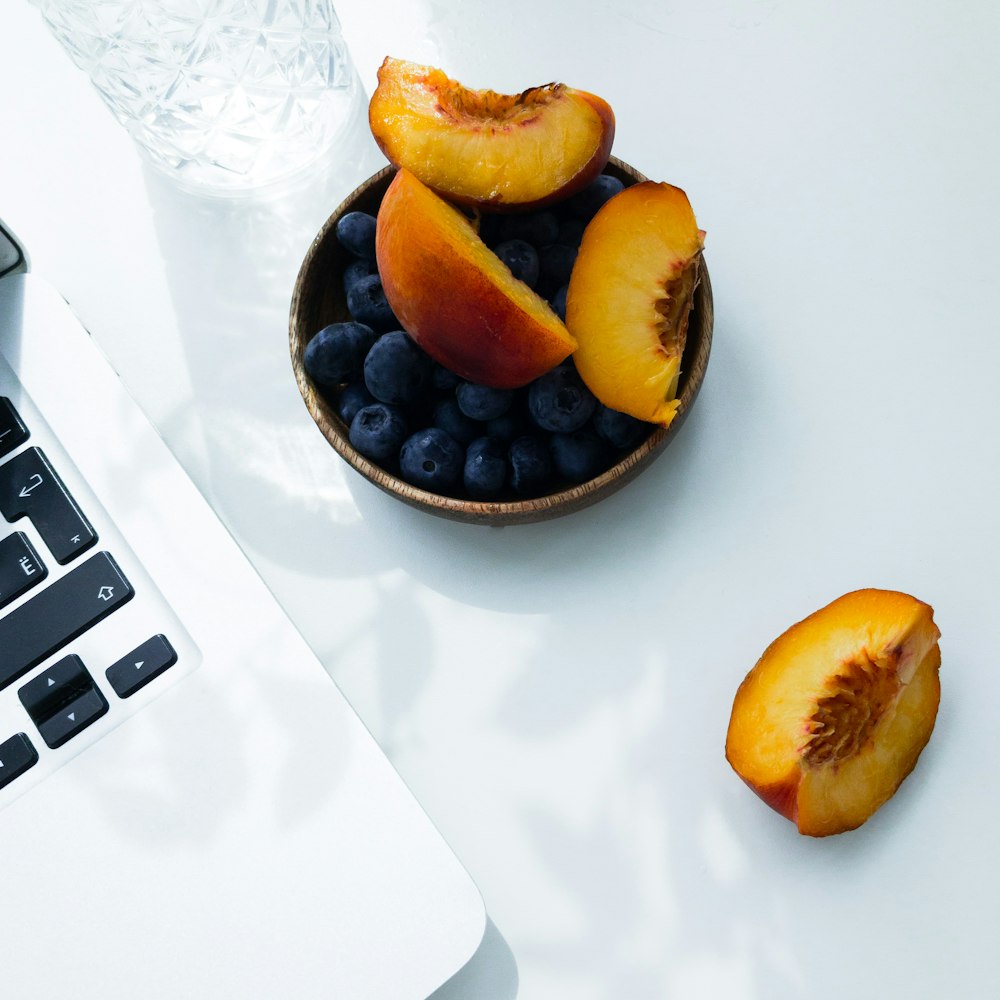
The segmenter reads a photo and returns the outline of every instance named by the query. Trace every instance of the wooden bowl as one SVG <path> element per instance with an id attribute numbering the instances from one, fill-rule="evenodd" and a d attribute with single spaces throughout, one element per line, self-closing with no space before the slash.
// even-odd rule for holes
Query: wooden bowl
<path id="1" fill-rule="evenodd" d="M 341 203 L 321 229 L 307 252 L 294 287 L 290 313 L 290 348 L 296 381 L 310 414 L 333 448 L 364 477 L 384 491 L 411 506 L 448 519 L 481 525 L 507 525 L 541 521 L 580 510 L 615 492 L 638 475 L 660 454 L 678 432 L 700 389 L 709 360 L 713 326 L 713 298 L 708 271 L 703 259 L 682 360 L 677 414 L 668 428 L 653 428 L 645 440 L 597 478 L 537 498 L 499 501 L 478 501 L 448 497 L 418 489 L 363 457 L 349 442 L 348 429 L 335 410 L 304 373 L 303 354 L 308 341 L 325 325 L 350 319 L 341 280 L 342 271 L 354 258 L 341 247 L 334 233 L 337 222 L 346 212 L 363 211 L 375 215 L 396 169 L 390 165 L 368 179 Z M 626 186 L 648 179 L 626 163 L 612 156 L 604 172 L 617 176 Z"/>

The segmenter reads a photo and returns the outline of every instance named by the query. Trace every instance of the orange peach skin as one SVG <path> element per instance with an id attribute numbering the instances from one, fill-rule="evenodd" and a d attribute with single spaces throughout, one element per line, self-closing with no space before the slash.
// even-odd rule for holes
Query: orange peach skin
<path id="1" fill-rule="evenodd" d="M 597 398 L 607 406 L 660 426 L 669 426 L 676 412 L 680 369 L 705 233 L 699 229 L 685 191 L 665 183 L 643 182 L 627 188 L 608 201 L 587 226 L 568 286 L 566 325 L 579 344 L 574 360 L 580 375 Z"/>
<path id="2" fill-rule="evenodd" d="M 726 757 L 736 772 L 767 804 L 794 823 L 802 834 L 821 837 L 857 828 L 888 800 L 913 768 L 933 729 L 940 699 L 938 630 L 930 606 L 904 593 L 867 589 L 847 594 L 792 627 L 772 643 L 741 684 L 735 698 L 726 741 Z M 817 722 L 820 699 L 842 710 L 825 716 L 826 730 Z M 815 754 L 818 739 L 827 741 L 826 753 Z"/>
<path id="3" fill-rule="evenodd" d="M 575 193 L 596 177 L 608 162 L 616 125 L 611 107 L 601 97 L 560 84 L 546 84 L 512 96 L 466 88 L 439 69 L 387 57 L 378 71 L 379 82 L 369 105 L 369 124 L 375 140 L 391 162 L 414 173 L 422 182 L 455 202 L 472 206 L 486 205 L 495 210 L 537 208 Z"/>
<path id="4" fill-rule="evenodd" d="M 405 170 L 399 171 L 387 190 L 377 216 L 376 249 L 378 266 L 388 301 L 407 332 L 433 358 L 466 380 L 498 388 L 515 388 L 526 384 L 563 361 L 577 346 L 559 318 L 542 298 L 514 276 L 480 239 L 467 218 Z"/>

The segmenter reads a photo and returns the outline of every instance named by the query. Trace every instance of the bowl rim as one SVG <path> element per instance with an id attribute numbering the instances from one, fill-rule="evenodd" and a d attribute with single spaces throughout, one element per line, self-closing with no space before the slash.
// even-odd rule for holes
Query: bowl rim
<path id="1" fill-rule="evenodd" d="M 302 356 L 306 345 L 316 331 L 304 329 L 301 315 L 306 289 L 321 253 L 335 236 L 336 223 L 343 214 L 354 209 L 358 200 L 396 174 L 397 168 L 390 163 L 358 185 L 329 216 L 309 246 L 296 277 L 289 311 L 289 344 L 293 369 L 300 394 L 317 427 L 341 457 L 375 486 L 411 506 L 443 518 L 474 524 L 498 525 L 530 523 L 568 514 L 596 503 L 630 482 L 663 450 L 682 425 L 701 388 L 710 355 L 714 323 L 714 309 L 710 276 L 702 254 L 692 316 L 699 316 L 699 337 L 681 379 L 676 415 L 668 427 L 656 427 L 647 438 L 597 477 L 542 496 L 517 500 L 483 501 L 445 496 L 416 487 L 367 459 L 349 443 L 346 425 L 305 374 Z M 618 175 L 628 176 L 632 185 L 649 179 L 626 162 L 612 155 L 608 161 Z"/>

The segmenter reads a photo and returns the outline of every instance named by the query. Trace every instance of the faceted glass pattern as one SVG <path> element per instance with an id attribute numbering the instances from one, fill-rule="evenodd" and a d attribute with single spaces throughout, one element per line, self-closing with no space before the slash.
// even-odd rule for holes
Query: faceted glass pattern
<path id="1" fill-rule="evenodd" d="M 152 162 L 192 185 L 223 190 L 241 190 L 272 182 L 293 173 L 327 149 L 352 111 L 357 89 L 356 75 L 331 0 L 32 0 L 78 67 L 87 73 L 104 100 Z"/>

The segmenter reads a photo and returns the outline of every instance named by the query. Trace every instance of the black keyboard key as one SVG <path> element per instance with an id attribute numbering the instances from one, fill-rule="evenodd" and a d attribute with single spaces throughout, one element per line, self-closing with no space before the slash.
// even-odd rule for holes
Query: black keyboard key
<path id="1" fill-rule="evenodd" d="M 78 655 L 70 654 L 49 667 L 22 687 L 17 694 L 49 748 L 56 748 L 88 726 L 108 710 L 108 704 Z"/>
<path id="2" fill-rule="evenodd" d="M 101 693 L 96 687 L 92 687 L 73 701 L 59 709 L 56 713 L 38 724 L 39 733 L 50 748 L 55 749 L 89 726 L 108 711 L 108 703 Z"/>
<path id="3" fill-rule="evenodd" d="M 18 733 L 0 744 L 0 788 L 2 788 L 29 769 L 39 760 L 38 755 L 28 737 L 23 733 Z"/>
<path id="4" fill-rule="evenodd" d="M 106 676 L 113 689 L 120 698 L 127 698 L 136 692 L 177 662 L 177 654 L 164 636 L 160 634 L 151 638 L 107 669 Z"/>
<path id="5" fill-rule="evenodd" d="M 109 615 L 135 595 L 133 589 L 109 554 L 102 551 L 92 556 L 0 620 L 0 690 Z"/>
<path id="6" fill-rule="evenodd" d="M 8 398 L 0 396 L 0 458 L 8 454 L 29 438 L 29 433 L 25 425 L 11 402 Z"/>
<path id="7" fill-rule="evenodd" d="M 19 689 L 18 695 L 22 704 L 36 724 L 54 714 L 62 707 L 94 687 L 94 682 L 79 656 L 72 654 L 62 658 Z"/>
<path id="8" fill-rule="evenodd" d="M 0 609 L 46 577 L 47 571 L 27 537 L 20 531 L 0 540 Z"/>
<path id="9" fill-rule="evenodd" d="M 98 541 L 97 535 L 39 448 L 35 447 L 26 450 L 0 466 L 0 511 L 9 522 L 24 516 L 29 518 L 58 563 L 65 564 Z"/>

